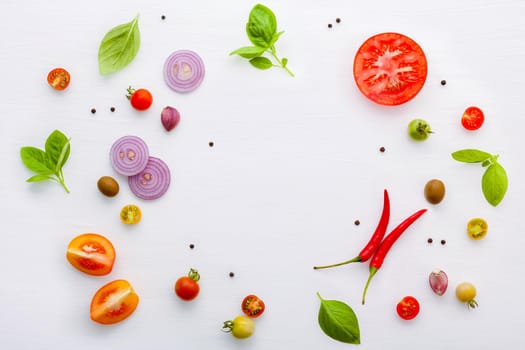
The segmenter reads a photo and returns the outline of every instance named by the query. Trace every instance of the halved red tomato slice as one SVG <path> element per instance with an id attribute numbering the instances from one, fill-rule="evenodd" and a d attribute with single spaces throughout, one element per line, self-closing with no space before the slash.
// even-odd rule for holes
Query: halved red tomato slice
<path id="1" fill-rule="evenodd" d="M 56 90 L 63 90 L 67 88 L 70 82 L 70 73 L 66 70 L 63 68 L 56 68 L 51 70 L 48 74 L 47 79 L 48 84 Z"/>
<path id="2" fill-rule="evenodd" d="M 95 233 L 85 233 L 74 238 L 68 245 L 66 257 L 69 262 L 76 268 L 81 271 L 90 275 L 101 276 L 109 274 L 113 267 L 116 256 L 114 248 L 111 242 L 103 236 Z"/>
<path id="3" fill-rule="evenodd" d="M 125 280 L 115 280 L 103 286 L 97 291 L 92 300 L 90 310 L 90 316 L 93 321 L 102 324 L 112 324 L 120 322 L 130 316 L 135 310 L 139 302 L 139 298 L 129 282 Z"/>
<path id="4" fill-rule="evenodd" d="M 463 127 L 467 130 L 473 131 L 479 129 L 483 125 L 484 121 L 484 115 L 483 111 L 479 108 L 474 106 L 471 106 L 466 109 L 463 114 L 461 120 Z"/>
<path id="5" fill-rule="evenodd" d="M 400 105 L 410 100 L 416 96 L 424 85 L 427 75 L 427 62 L 424 52 L 416 42 L 407 36 L 397 33 L 380 33 L 366 40 L 357 51 L 354 62 L 354 79 L 360 91 L 371 100 L 382 105 Z"/>

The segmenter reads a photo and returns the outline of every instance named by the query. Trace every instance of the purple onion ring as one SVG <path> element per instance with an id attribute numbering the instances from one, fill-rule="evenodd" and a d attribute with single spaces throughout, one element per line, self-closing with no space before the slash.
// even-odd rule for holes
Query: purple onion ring
<path id="1" fill-rule="evenodd" d="M 137 197 L 146 200 L 153 200 L 162 196 L 169 188 L 171 178 L 170 171 L 165 162 L 158 158 L 154 157 L 149 157 L 149 160 L 145 168 L 139 173 L 128 178 L 128 183 L 131 190 Z"/>
<path id="2" fill-rule="evenodd" d="M 200 56 L 195 52 L 188 50 L 180 50 L 172 53 L 165 62 L 164 67 L 164 77 L 165 81 L 170 88 L 177 92 L 184 93 L 190 92 L 196 89 L 201 83 L 204 78 L 205 72 L 204 64 Z"/>
<path id="3" fill-rule="evenodd" d="M 140 137 L 129 135 L 120 138 L 114 142 L 110 150 L 110 158 L 113 168 L 120 174 L 127 176 L 132 176 L 139 173 L 145 168 L 149 158 L 149 151 L 147 145 Z"/>

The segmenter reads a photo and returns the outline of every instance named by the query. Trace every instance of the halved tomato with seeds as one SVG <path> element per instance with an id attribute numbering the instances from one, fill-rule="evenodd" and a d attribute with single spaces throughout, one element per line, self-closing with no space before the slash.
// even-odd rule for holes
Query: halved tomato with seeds
<path id="1" fill-rule="evenodd" d="M 252 294 L 245 297 L 242 302 L 241 307 L 242 310 L 245 315 L 252 318 L 256 318 L 260 316 L 265 310 L 265 305 L 262 299 L 255 295 Z"/>
<path id="2" fill-rule="evenodd" d="M 93 321 L 102 324 L 112 324 L 120 322 L 130 316 L 135 310 L 140 299 L 129 282 L 125 280 L 114 280 L 100 288 L 95 294 L 92 300 L 90 310 L 90 316 Z"/>
<path id="3" fill-rule="evenodd" d="M 68 245 L 66 257 L 69 262 L 77 269 L 87 274 L 97 276 L 103 276 L 109 274 L 113 267 L 116 256 L 114 247 L 110 241 L 104 236 L 94 233 L 85 233 L 74 238 Z"/>
<path id="4" fill-rule="evenodd" d="M 354 79 L 360 91 L 371 100 L 382 105 L 399 105 L 408 101 L 415 97 L 424 85 L 427 75 L 427 61 L 424 53 L 420 46 L 412 39 L 402 34 L 396 33 L 380 33 L 366 40 L 358 50 L 354 62 Z"/>
<path id="5" fill-rule="evenodd" d="M 461 119 L 462 126 L 467 130 L 473 131 L 479 129 L 483 125 L 484 121 L 484 115 L 483 111 L 479 108 L 474 106 L 469 106 L 464 112 Z"/>
<path id="6" fill-rule="evenodd" d="M 51 70 L 48 74 L 47 79 L 48 84 L 56 90 L 62 90 L 66 89 L 69 85 L 70 81 L 70 73 L 66 70 L 63 68 L 56 68 Z"/>

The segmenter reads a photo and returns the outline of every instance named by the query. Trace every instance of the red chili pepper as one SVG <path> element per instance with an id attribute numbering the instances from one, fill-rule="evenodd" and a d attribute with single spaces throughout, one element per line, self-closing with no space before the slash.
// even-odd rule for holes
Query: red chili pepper
<path id="1" fill-rule="evenodd" d="M 362 299 L 362 304 L 365 304 L 365 298 L 367 290 L 371 280 L 376 273 L 382 265 L 387 254 L 392 246 L 396 241 L 408 227 L 427 211 L 427 209 L 421 209 L 406 219 L 401 223 L 394 229 L 387 236 L 381 243 L 374 255 L 370 263 L 370 273 L 363 292 Z"/>
<path id="2" fill-rule="evenodd" d="M 322 266 L 314 266 L 314 269 L 320 269 L 334 267 L 343 265 L 355 262 L 364 262 L 368 260 L 378 248 L 386 232 L 389 220 L 390 214 L 390 203 L 388 193 L 386 189 L 384 191 L 384 202 L 383 209 L 380 220 L 376 228 L 374 233 L 367 244 L 358 255 L 352 259 L 345 261 L 340 263 Z"/>

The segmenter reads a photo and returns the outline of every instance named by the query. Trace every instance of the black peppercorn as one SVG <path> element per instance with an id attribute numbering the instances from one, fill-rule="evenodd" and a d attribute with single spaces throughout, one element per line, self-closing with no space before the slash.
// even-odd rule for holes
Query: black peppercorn
<path id="1" fill-rule="evenodd" d="M 360 225 L 360 221 L 359 220 L 355 220 L 354 224 L 357 226 Z"/>
<path id="2" fill-rule="evenodd" d="M 111 112 L 115 112 L 116 108 L 115 110 L 115 107 L 111 107 L 110 110 Z"/>
<path id="3" fill-rule="evenodd" d="M 230 272 L 229 275 L 229 277 L 233 278 L 235 274 L 232 272 Z"/>
<path id="4" fill-rule="evenodd" d="M 195 245 L 194 244 L 190 244 L 189 247 L 190 249 L 194 249 Z"/>
<path id="5" fill-rule="evenodd" d="M 442 86 L 446 85 L 446 80 L 441 80 L 441 85 L 444 85 Z"/>
<path id="6" fill-rule="evenodd" d="M 380 147 L 379 151 L 380 149 L 380 152 L 384 153 L 386 149 L 384 148 L 386 147 Z"/>
<path id="7" fill-rule="evenodd" d="M 443 238 L 443 240 L 441 240 L 441 244 L 444 245 L 446 244 L 446 242 Z"/>
<path id="8" fill-rule="evenodd" d="M 92 108 L 91 111 L 92 114 L 95 114 L 96 113 L 96 109 L 94 108 Z"/>
<path id="9" fill-rule="evenodd" d="M 340 18 L 336 18 L 336 22 L 339 23 L 341 22 L 341 19 Z"/>
<path id="10" fill-rule="evenodd" d="M 432 238 L 428 238 L 427 242 L 430 244 L 433 243 L 433 239 Z"/>
<path id="11" fill-rule="evenodd" d="M 332 28 L 332 24 L 330 24 L 332 23 L 328 24 L 328 28 Z"/>

